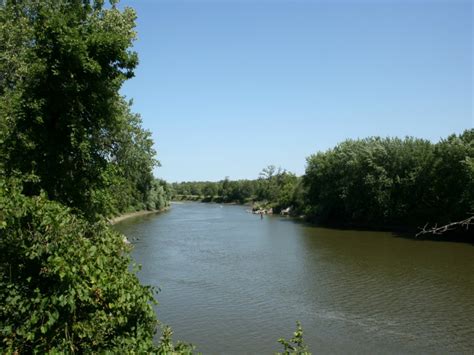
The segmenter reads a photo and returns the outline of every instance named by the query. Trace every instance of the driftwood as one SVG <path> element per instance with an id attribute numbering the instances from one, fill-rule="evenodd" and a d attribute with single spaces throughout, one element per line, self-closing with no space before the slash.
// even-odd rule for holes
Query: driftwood
<path id="1" fill-rule="evenodd" d="M 464 220 L 450 223 L 439 227 L 436 225 L 433 227 L 427 229 L 428 225 L 428 223 L 426 224 L 420 232 L 416 234 L 417 237 L 426 234 L 441 235 L 449 231 L 455 230 L 460 228 L 464 228 L 468 230 L 470 225 L 474 225 L 474 216 L 472 216 Z"/>

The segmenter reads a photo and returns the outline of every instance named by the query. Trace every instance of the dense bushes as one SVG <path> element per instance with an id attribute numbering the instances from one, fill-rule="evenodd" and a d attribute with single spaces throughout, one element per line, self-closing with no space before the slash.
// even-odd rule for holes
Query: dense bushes
<path id="1" fill-rule="evenodd" d="M 8 352 L 28 353 L 33 351 L 46 352 L 71 351 L 90 352 L 107 350 L 118 351 L 148 351 L 153 348 L 152 341 L 156 326 L 155 315 L 151 305 L 153 298 L 151 290 L 141 285 L 135 275 L 129 272 L 130 262 L 121 236 L 108 227 L 105 222 L 89 223 L 76 216 L 67 208 L 56 202 L 48 200 L 44 193 L 31 197 L 23 195 L 17 180 L 14 184 L 2 180 L 0 187 L 0 204 L 2 215 L 0 229 L 0 249 L 2 253 L 0 264 L 1 277 L 0 282 L 0 311 L 2 348 Z"/>
<path id="2" fill-rule="evenodd" d="M 321 222 L 328 223 L 381 226 L 389 224 L 419 226 L 429 222 L 446 223 L 450 221 L 465 218 L 474 211 L 473 168 L 474 146 L 474 130 L 468 130 L 459 136 L 453 135 L 435 145 L 425 140 L 410 138 L 405 139 L 376 137 L 359 140 L 348 140 L 325 152 L 321 152 L 309 157 L 304 182 L 307 189 L 306 198 L 306 213 Z"/>

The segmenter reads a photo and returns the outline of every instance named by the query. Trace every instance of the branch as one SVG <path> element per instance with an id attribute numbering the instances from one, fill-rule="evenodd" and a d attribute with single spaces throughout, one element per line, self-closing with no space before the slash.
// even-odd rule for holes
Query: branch
<path id="1" fill-rule="evenodd" d="M 470 225 L 474 225 L 474 215 L 464 220 L 450 223 L 439 227 L 436 224 L 434 227 L 427 229 L 428 225 L 428 223 L 426 224 L 420 232 L 416 234 L 416 237 L 426 234 L 441 235 L 446 232 L 452 230 L 459 228 L 464 228 L 468 230 Z"/>

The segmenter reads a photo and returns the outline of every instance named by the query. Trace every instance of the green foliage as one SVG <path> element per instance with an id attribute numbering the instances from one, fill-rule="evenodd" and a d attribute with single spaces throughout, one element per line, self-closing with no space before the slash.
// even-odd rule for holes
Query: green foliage
<path id="1" fill-rule="evenodd" d="M 282 208 L 293 206 L 295 202 L 294 198 L 298 180 L 295 175 L 279 168 L 277 169 L 273 166 L 268 166 L 267 168 L 263 169 L 258 180 L 257 197 L 258 201 L 268 201 L 272 206 L 278 210 Z"/>
<path id="2" fill-rule="evenodd" d="M 234 202 L 243 203 L 251 199 L 255 188 L 252 181 L 246 180 L 232 181 L 226 178 L 222 183 L 219 191 L 222 198 L 223 202 Z"/>
<path id="3" fill-rule="evenodd" d="M 156 153 L 153 148 L 153 143 L 150 132 L 145 130 L 141 126 L 141 119 L 139 115 L 131 113 L 130 104 L 120 100 L 120 123 L 115 126 L 112 135 L 114 140 L 109 153 L 108 168 L 109 176 L 105 181 L 107 182 L 105 190 L 111 204 L 111 212 L 115 214 L 135 210 L 152 209 L 164 207 L 165 201 L 161 201 L 155 208 L 157 200 L 166 197 L 160 195 L 165 191 L 157 191 L 159 186 L 155 184 L 152 172 L 152 167 L 159 163 L 154 158 Z"/>
<path id="4" fill-rule="evenodd" d="M 0 290 L 1 350 L 9 352 L 100 352 L 104 351 L 123 352 L 131 351 L 142 352 L 154 350 L 152 340 L 157 325 L 152 305 L 154 301 L 151 288 L 140 285 L 134 273 L 130 271 L 131 261 L 121 235 L 115 232 L 104 222 L 89 223 L 76 216 L 67 208 L 56 202 L 48 200 L 44 193 L 30 198 L 22 193 L 19 181 L 0 181 L 0 206 L 1 210 L 0 229 L 0 251 L 2 255 L 0 263 Z"/>
<path id="5" fill-rule="evenodd" d="M 259 201 L 268 208 L 272 207 L 277 211 L 283 208 L 300 205 L 298 198 L 301 196 L 301 181 L 293 174 L 281 169 L 277 169 L 273 166 L 269 166 L 262 171 L 259 179 L 253 180 L 231 180 L 227 178 L 218 182 L 184 182 L 172 184 L 172 198 L 178 199 L 210 201 L 232 203 L 241 203 L 255 202 Z"/>
<path id="6" fill-rule="evenodd" d="M 420 226 L 429 221 L 445 222 L 465 218 L 468 213 L 473 211 L 473 185 L 472 162 L 474 151 L 473 130 L 468 130 L 458 137 L 454 135 L 436 144 L 421 139 L 407 138 L 403 140 L 396 138 L 388 138 L 384 139 L 376 137 L 359 140 L 348 140 L 325 152 L 320 152 L 308 158 L 306 173 L 303 180 L 306 191 L 306 212 L 322 222 L 364 225 L 382 225 L 391 224 Z"/>
<path id="7" fill-rule="evenodd" d="M 169 185 L 163 180 L 157 179 L 152 182 L 152 186 L 150 191 L 147 205 L 147 209 L 152 210 L 161 210 L 169 206 L 169 201 L 171 197 L 171 191 Z"/>
<path id="8" fill-rule="evenodd" d="M 206 182 L 208 183 L 205 183 L 204 187 L 202 190 L 202 192 L 204 196 L 212 198 L 218 194 L 218 185 L 210 182 Z"/>
<path id="9" fill-rule="evenodd" d="M 102 1 L 89 2 L 59 0 L 27 1 L 8 1 L 0 10 L 0 121 L 2 149 L 0 153 L 1 163 L 7 175 L 17 171 L 24 174 L 35 173 L 40 179 L 24 186 L 26 195 L 35 195 L 44 189 L 49 198 L 61 202 L 90 219 L 106 214 L 122 212 L 132 206 L 141 207 L 146 205 L 153 177 L 151 171 L 155 162 L 150 133 L 142 129 L 140 118 L 130 112 L 129 106 L 118 92 L 124 81 L 133 76 L 133 71 L 138 62 L 136 53 L 129 50 L 135 37 L 135 12 L 129 8 L 121 11 L 114 5 L 105 8 Z"/>
<path id="10" fill-rule="evenodd" d="M 105 221 L 105 217 L 133 209 L 161 209 L 167 205 L 170 194 L 168 185 L 162 181 L 153 181 L 152 168 L 156 164 L 150 132 L 142 129 L 140 117 L 130 112 L 130 104 L 118 94 L 122 83 L 132 76 L 138 57 L 129 49 L 135 37 L 134 27 L 135 13 L 132 9 L 119 10 L 113 0 L 108 8 L 103 1 L 26 0 L 22 1 L 8 1 L 0 7 L 0 251 L 0 327 L 1 337 L 0 352 L 13 353 L 103 352 L 124 353 L 160 352 L 161 348 L 172 349 L 171 337 L 157 347 L 152 343 L 157 323 L 153 307 L 152 289 L 142 286 L 130 268 L 131 262 L 122 236 L 111 229 Z M 176 349 L 186 349 L 185 345 L 176 344 Z"/>
<path id="11" fill-rule="evenodd" d="M 162 355 L 181 354 L 185 355 L 188 354 L 192 354 L 195 347 L 190 344 L 180 342 L 178 341 L 175 345 L 172 340 L 172 336 L 173 332 L 171 328 L 165 325 L 162 329 L 162 334 L 160 338 L 160 343 L 158 348 L 155 354 Z"/>
<path id="12" fill-rule="evenodd" d="M 468 213 L 474 214 L 474 129 L 471 129 L 458 136 L 452 135 L 436 144 L 434 153 L 435 157 L 433 169 L 433 189 L 436 194 L 433 198 L 435 205 L 435 215 L 439 217 L 435 222 L 447 223 L 457 219 L 462 219 L 466 218 Z"/>
<path id="13" fill-rule="evenodd" d="M 308 349 L 304 342 L 303 337 L 303 330 L 300 322 L 297 322 L 297 328 L 293 335 L 292 339 L 287 340 L 283 338 L 278 339 L 278 342 L 284 347 L 284 351 L 281 353 L 276 354 L 283 355 L 297 354 L 302 355 L 309 355 L 311 354 Z"/>

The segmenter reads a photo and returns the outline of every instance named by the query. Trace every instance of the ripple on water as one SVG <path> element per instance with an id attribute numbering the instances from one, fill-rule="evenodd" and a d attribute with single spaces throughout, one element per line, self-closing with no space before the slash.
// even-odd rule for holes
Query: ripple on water
<path id="1" fill-rule="evenodd" d="M 302 320 L 307 341 L 315 352 L 330 353 L 470 353 L 474 347 L 474 303 L 473 298 L 474 280 L 468 270 L 474 270 L 474 248 L 470 245 L 422 242 L 393 237 L 386 233 L 336 230 L 310 227 L 276 217 L 256 218 L 238 206 L 217 206 L 201 204 L 180 204 L 164 215 L 144 218 L 139 222 L 116 225 L 132 240 L 138 235 L 133 256 L 143 267 L 140 277 L 145 283 L 160 286 L 158 313 L 161 320 L 172 325 L 177 337 L 198 344 L 200 350 L 206 353 L 272 353 L 278 349 L 277 338 L 291 335 L 296 320 Z"/>

